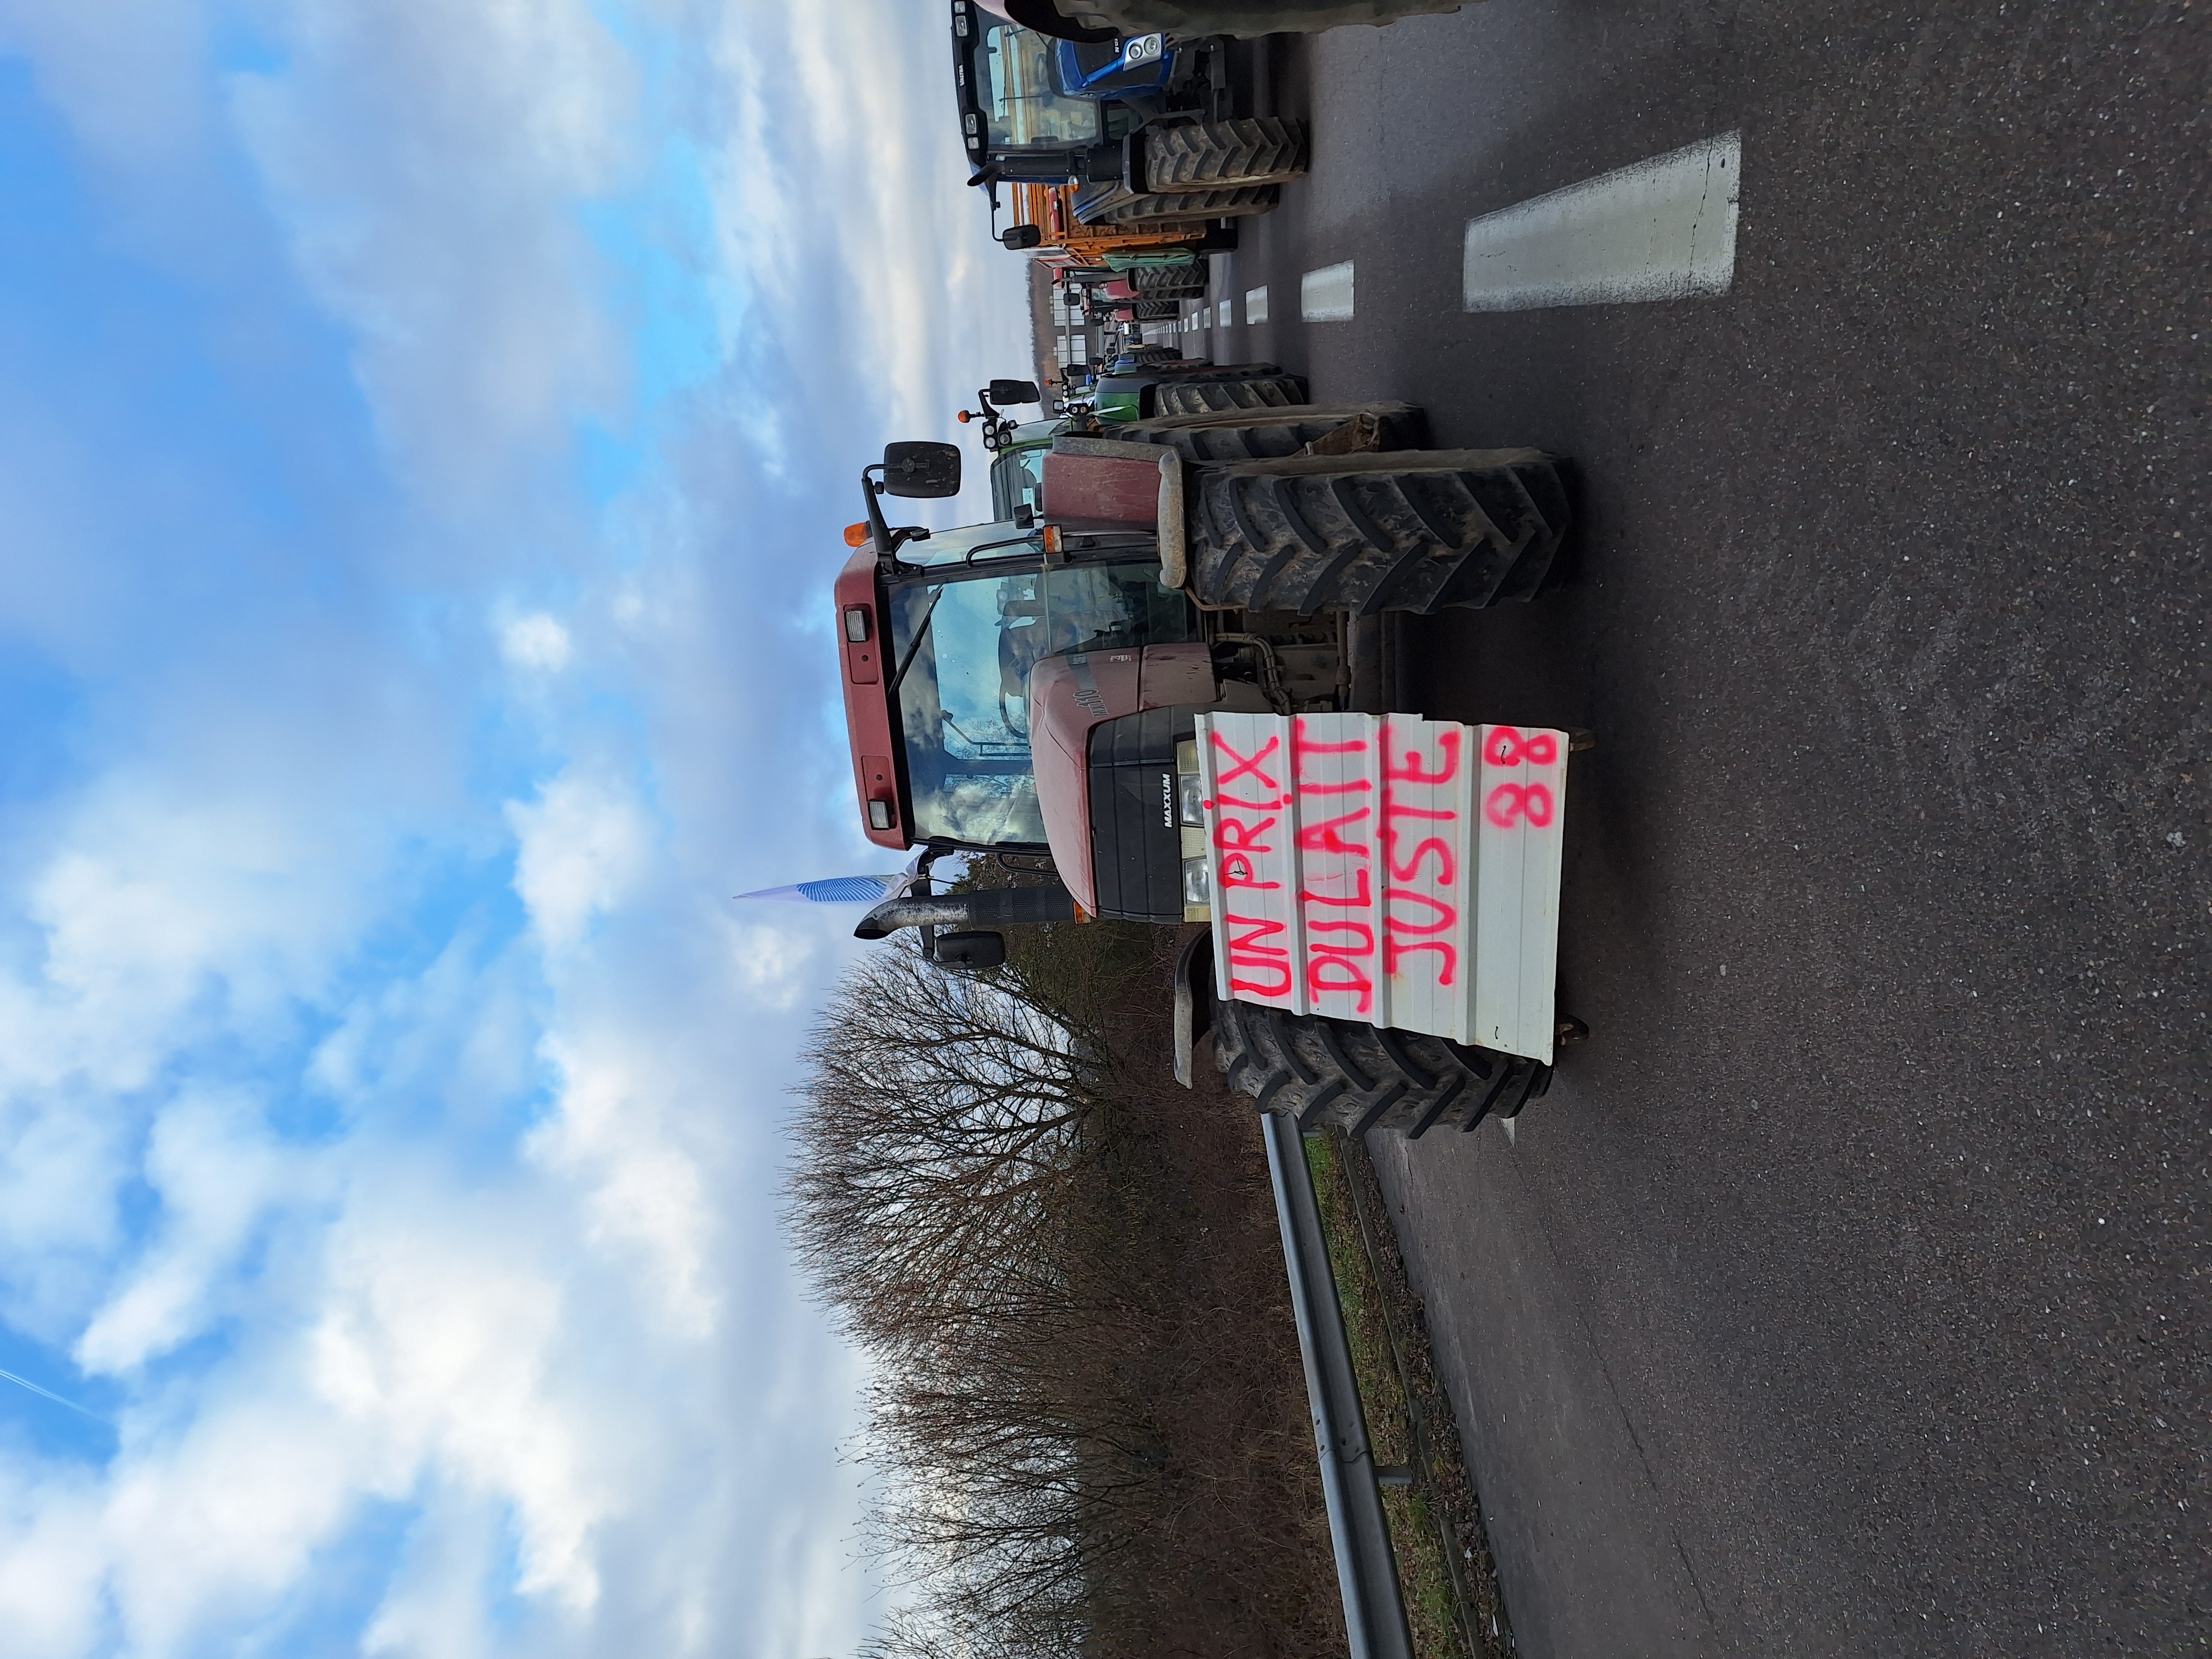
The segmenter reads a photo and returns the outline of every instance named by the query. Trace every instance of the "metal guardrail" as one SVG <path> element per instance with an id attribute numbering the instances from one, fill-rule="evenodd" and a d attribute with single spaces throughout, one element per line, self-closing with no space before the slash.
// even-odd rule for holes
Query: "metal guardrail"
<path id="1" fill-rule="evenodd" d="M 1297 1124 L 1285 1115 L 1262 1111 L 1261 1116 L 1312 1415 L 1329 1527 L 1343 1603 L 1351 1659 L 1412 1659 L 1412 1644 L 1346 1332 L 1326 1246 L 1316 1196 Z"/>

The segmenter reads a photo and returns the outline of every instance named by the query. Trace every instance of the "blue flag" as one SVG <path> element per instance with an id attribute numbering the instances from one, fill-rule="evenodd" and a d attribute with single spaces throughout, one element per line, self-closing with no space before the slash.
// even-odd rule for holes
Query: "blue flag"
<path id="1" fill-rule="evenodd" d="M 908 878 L 902 874 L 835 877 L 754 891 L 735 896 L 744 899 L 774 899 L 817 903 L 878 903 L 906 884 Z"/>

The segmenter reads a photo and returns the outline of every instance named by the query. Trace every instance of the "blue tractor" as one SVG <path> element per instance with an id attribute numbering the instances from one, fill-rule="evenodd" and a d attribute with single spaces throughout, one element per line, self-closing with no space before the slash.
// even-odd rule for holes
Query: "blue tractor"
<path id="1" fill-rule="evenodd" d="M 995 191 L 999 183 L 1073 186 L 1074 216 L 1084 225 L 1141 230 L 1148 222 L 1231 220 L 1273 207 L 1280 185 L 1305 173 L 1309 141 L 1303 124 L 1273 118 L 1234 116 L 1222 41 L 1210 38 L 1187 42 L 1160 33 L 1079 42 L 1038 33 L 980 0 L 950 0 L 959 115 L 974 185 Z M 1034 247 L 1042 240 L 1034 227 L 1017 227 L 1001 237 L 1012 247 Z"/>

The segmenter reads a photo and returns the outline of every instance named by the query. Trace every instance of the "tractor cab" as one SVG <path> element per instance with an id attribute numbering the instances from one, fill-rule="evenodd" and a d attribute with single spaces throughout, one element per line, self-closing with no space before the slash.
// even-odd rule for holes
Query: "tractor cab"
<path id="1" fill-rule="evenodd" d="M 886 848 L 1049 854 L 1064 901 L 1098 918 L 1182 924 L 1209 915 L 1204 848 L 1193 844 L 1197 721 L 1206 714 L 1340 708 L 1347 689 L 1341 619 L 1304 612 L 1272 618 L 1265 636 L 1251 630 L 1252 612 L 1193 591 L 1187 517 L 1177 505 L 1164 559 L 1160 514 L 1182 477 L 1180 451 L 1059 421 L 1012 422 L 999 408 L 1039 399 L 1032 382 L 994 380 L 977 395 L 992 462 L 993 520 L 936 532 L 885 522 L 884 496 L 947 497 L 959 494 L 963 452 L 950 443 L 897 442 L 861 475 L 867 516 L 845 533 L 853 554 L 834 586 L 848 735 L 866 834 Z M 1302 382 L 1247 364 L 1189 383 L 1196 408 L 1256 386 L 1285 399 L 1303 395 Z"/>
<path id="2" fill-rule="evenodd" d="M 1120 143 L 1144 118 L 1102 90 L 1065 91 L 1054 67 L 1060 42 L 954 0 L 956 71 L 964 138 L 972 167 L 993 169 L 999 179 L 1059 183 L 1073 178 L 1120 177 Z"/>
<path id="3" fill-rule="evenodd" d="M 1184 593 L 1164 586 L 1152 538 L 1124 532 L 1079 535 L 1010 518 L 902 542 L 889 560 L 878 556 L 878 540 L 865 541 L 838 580 L 836 596 L 847 657 L 844 690 L 869 837 L 882 846 L 1045 851 L 1051 842 L 1033 757 L 1032 679 L 1040 664 L 1097 653 L 1128 653 L 1200 640 L 1199 616 Z"/>
<path id="4" fill-rule="evenodd" d="M 1253 644 L 1170 583 L 1160 557 L 1154 508 L 1160 469 L 1153 461 L 1055 448 L 1049 488 L 1060 493 L 1052 520 L 1029 514 L 963 528 L 925 532 L 884 524 L 879 495 L 924 493 L 900 472 L 902 455 L 933 451 L 928 494 L 957 494 L 959 449 L 951 445 L 897 444 L 887 451 L 882 483 L 864 476 L 869 518 L 847 532 L 855 553 L 836 583 L 848 732 L 866 834 L 884 848 L 1048 854 L 1068 900 L 1092 916 L 1158 923 L 1206 919 L 1204 851 L 1189 844 L 1195 720 L 1206 710 L 1266 710 L 1291 691 L 1310 696 L 1313 647 L 1298 642 L 1260 648 L 1273 692 L 1235 671 Z M 1334 684 L 1335 647 L 1321 671 Z"/>
<path id="5" fill-rule="evenodd" d="M 1158 33 L 1095 44 L 1048 38 L 967 0 L 951 0 L 952 40 L 963 143 L 978 180 L 1049 184 L 1119 182 L 1124 178 L 1124 141 L 1150 121 L 1190 108 L 1210 109 L 1218 99 L 1212 80 L 1219 72 L 1218 45 L 1171 46 Z"/>

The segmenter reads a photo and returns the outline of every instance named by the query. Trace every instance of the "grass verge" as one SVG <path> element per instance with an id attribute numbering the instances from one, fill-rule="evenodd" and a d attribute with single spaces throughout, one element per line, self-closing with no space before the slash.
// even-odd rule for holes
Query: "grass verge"
<path id="1" fill-rule="evenodd" d="M 1380 1466 L 1409 1466 L 1414 1476 L 1411 1486 L 1384 1488 L 1382 1497 L 1417 1659 L 1505 1659 L 1516 1651 L 1472 1484 L 1467 1477 L 1450 1405 L 1434 1370 L 1419 1300 L 1411 1291 L 1372 1169 L 1363 1147 L 1335 1133 L 1305 1140 L 1375 1462 Z"/>

